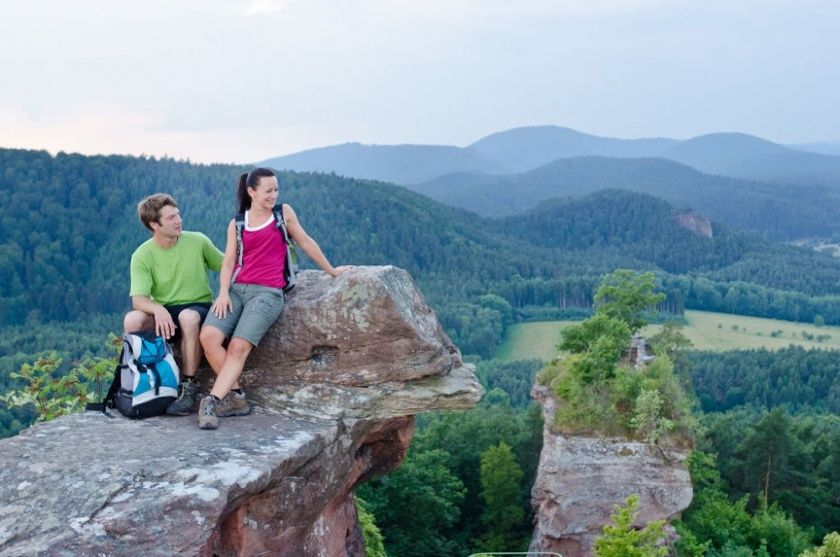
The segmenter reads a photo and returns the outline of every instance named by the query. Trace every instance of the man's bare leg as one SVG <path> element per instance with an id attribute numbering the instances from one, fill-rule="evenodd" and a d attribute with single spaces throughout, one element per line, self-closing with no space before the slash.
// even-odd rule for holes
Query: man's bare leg
<path id="1" fill-rule="evenodd" d="M 142 311 L 136 310 L 132 310 L 125 315 L 123 324 L 124 332 L 129 333 L 144 330 L 154 330 L 155 323 L 153 316 Z"/>
<path id="2" fill-rule="evenodd" d="M 183 375 L 189 377 L 195 377 L 200 362 L 201 354 L 201 346 L 199 342 L 199 334 L 201 318 L 199 313 L 190 309 L 184 309 L 178 315 L 178 319 L 181 336 L 182 370 Z"/>

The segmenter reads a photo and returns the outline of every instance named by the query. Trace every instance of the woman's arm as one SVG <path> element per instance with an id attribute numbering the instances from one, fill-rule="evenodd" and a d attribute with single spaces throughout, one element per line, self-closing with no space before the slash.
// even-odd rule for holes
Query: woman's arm
<path id="1" fill-rule="evenodd" d="M 320 268 L 335 278 L 352 267 L 348 266 L 333 267 L 326 257 L 323 253 L 317 242 L 308 235 L 301 225 L 292 207 L 287 204 L 282 205 L 283 215 L 287 231 L 289 235 L 295 242 Z"/>
<path id="2" fill-rule="evenodd" d="M 211 309 L 218 318 L 225 318 L 228 312 L 232 310 L 229 294 L 231 280 L 236 261 L 237 253 L 237 242 L 235 222 L 232 219 L 228 226 L 227 237 L 227 243 L 220 271 L 220 284 L 219 295 Z"/>

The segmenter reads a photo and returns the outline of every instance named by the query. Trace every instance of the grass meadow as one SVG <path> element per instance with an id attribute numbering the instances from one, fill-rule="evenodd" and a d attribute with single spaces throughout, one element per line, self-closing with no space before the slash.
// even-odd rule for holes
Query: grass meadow
<path id="1" fill-rule="evenodd" d="M 687 310 L 685 316 L 687 324 L 682 331 L 692 342 L 695 349 L 720 351 L 756 348 L 779 349 L 793 344 L 807 348 L 840 349 L 840 327 L 828 326 L 818 327 L 810 324 L 711 312 Z M 509 328 L 506 337 L 496 353 L 496 358 L 505 361 L 534 358 L 550 361 L 556 354 L 556 346 L 560 341 L 560 331 L 576 321 L 552 321 L 515 324 Z M 662 326 L 652 325 L 642 330 L 643 336 L 650 336 L 656 333 Z"/>

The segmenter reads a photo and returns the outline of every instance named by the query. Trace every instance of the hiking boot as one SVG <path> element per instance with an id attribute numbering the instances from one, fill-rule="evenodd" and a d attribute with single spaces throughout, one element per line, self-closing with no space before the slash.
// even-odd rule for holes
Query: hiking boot
<path id="1" fill-rule="evenodd" d="M 170 415 L 181 416 L 185 416 L 191 413 L 199 396 L 199 383 L 195 380 L 185 381 L 179 386 L 179 397 L 166 408 L 166 413 Z"/>
<path id="2" fill-rule="evenodd" d="M 222 399 L 221 404 L 218 404 L 215 409 L 215 415 L 218 417 L 223 417 L 244 416 L 250 414 L 252 409 L 244 394 L 239 394 L 231 391 Z"/>
<path id="3" fill-rule="evenodd" d="M 198 415 L 198 424 L 200 429 L 217 429 L 219 425 L 219 419 L 215 412 L 217 407 L 220 403 L 210 395 L 207 395 L 201 400 Z"/>

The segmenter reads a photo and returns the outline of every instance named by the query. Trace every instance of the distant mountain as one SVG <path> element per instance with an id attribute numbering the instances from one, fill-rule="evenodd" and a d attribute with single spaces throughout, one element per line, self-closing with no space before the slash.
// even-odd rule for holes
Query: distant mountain
<path id="1" fill-rule="evenodd" d="M 597 157 L 580 157 L 559 160 L 522 174 L 492 176 L 463 173 L 451 174 L 411 188 L 443 203 L 471 210 L 485 216 L 506 216 L 530 210 L 540 202 L 551 198 L 580 196 L 603 189 L 621 189 L 651 194 L 666 200 L 677 207 L 690 207 L 734 228 L 755 231 L 773 239 L 790 239 L 808 236 L 827 236 L 831 231 L 840 230 L 835 216 L 840 209 L 840 196 L 821 187 L 793 189 L 789 187 L 704 174 L 686 166 L 664 159 L 621 159 Z"/>
<path id="2" fill-rule="evenodd" d="M 840 156 L 840 141 L 824 141 L 820 142 L 816 142 L 793 144 L 786 145 L 791 148 L 802 151 L 826 155 L 836 156 Z"/>
<path id="3" fill-rule="evenodd" d="M 570 128 L 551 126 L 517 128 L 492 134 L 468 146 L 485 157 L 514 172 L 521 172 L 529 170 L 561 158 L 588 156 L 627 158 L 653 157 L 678 142 L 674 140 L 661 138 L 628 140 L 600 137 L 579 132 Z"/>
<path id="4" fill-rule="evenodd" d="M 840 155 L 840 143 L 811 144 L 810 149 L 821 153 L 780 145 L 757 137 L 739 133 L 714 133 L 683 141 L 665 138 L 621 139 L 595 136 L 555 125 L 517 128 L 492 134 L 466 147 L 414 145 L 365 145 L 353 143 L 310 150 L 264 161 L 260 164 L 274 168 L 301 171 L 334 172 L 344 176 L 387 181 L 403 185 L 412 185 L 431 180 L 447 174 L 462 172 L 477 174 L 508 174 L 525 172 L 562 158 L 593 156 L 616 158 L 638 158 L 655 157 L 669 159 L 707 173 L 746 179 L 798 185 L 821 185 L 840 190 Z"/>
<path id="5" fill-rule="evenodd" d="M 701 136 L 672 145 L 659 155 L 705 172 L 741 178 L 801 185 L 822 185 L 840 189 L 840 157 L 804 152 L 767 141 L 758 137 L 737 133 L 720 133 Z"/>
<path id="6" fill-rule="evenodd" d="M 333 173 L 348 177 L 377 180 L 401 184 L 411 184 L 426 181 L 441 175 L 460 171 L 481 173 L 506 171 L 497 162 L 486 158 L 474 149 L 447 146 L 411 145 L 364 145 L 357 142 L 309 150 L 298 153 L 266 160 L 256 164 L 284 170 Z"/>

